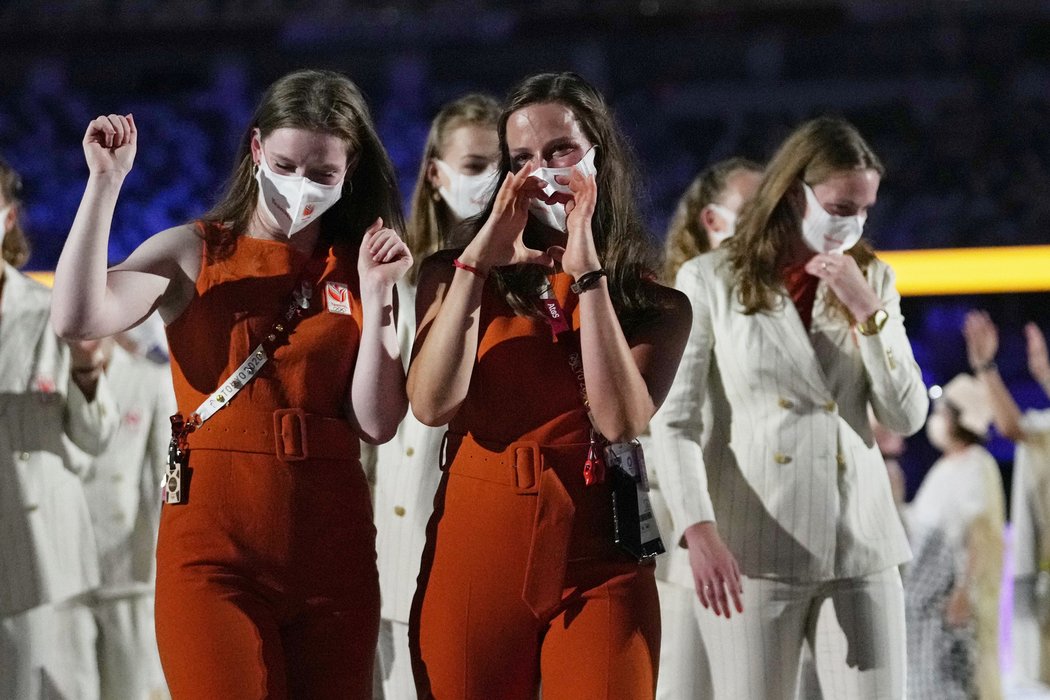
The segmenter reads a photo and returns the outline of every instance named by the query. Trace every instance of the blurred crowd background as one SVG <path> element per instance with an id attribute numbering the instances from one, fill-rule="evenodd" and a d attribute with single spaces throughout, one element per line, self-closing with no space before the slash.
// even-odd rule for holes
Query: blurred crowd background
<path id="1" fill-rule="evenodd" d="M 858 126 L 886 164 L 888 172 L 865 230 L 879 250 L 1044 244 L 1050 237 L 1050 3 L 970 0 L 737 2 L 713 0 L 569 0 L 355 3 L 321 0 L 9 0 L 0 3 L 0 154 L 25 176 L 26 224 L 35 248 L 27 269 L 52 270 L 81 196 L 86 173 L 80 142 L 89 119 L 106 112 L 134 113 L 140 131 L 139 154 L 118 209 L 109 255 L 118 262 L 149 234 L 195 217 L 209 207 L 230 170 L 238 138 L 263 87 L 297 66 L 341 69 L 365 90 L 406 196 L 410 193 L 430 119 L 441 104 L 467 91 L 482 90 L 500 97 L 521 76 L 543 70 L 577 70 L 604 91 L 634 146 L 648 191 L 642 193 L 654 239 L 660 241 L 679 195 L 705 164 L 736 154 L 763 161 L 794 125 L 815 114 L 844 115 Z M 928 385 L 942 383 L 967 367 L 960 327 L 966 309 L 987 308 L 1003 330 L 1000 368 L 1022 407 L 1044 407 L 1047 399 L 1027 374 L 1021 326 L 1031 319 L 1050 332 L 1050 294 L 906 298 L 907 326 Z M 912 493 L 935 456 L 921 434 L 911 439 L 904 465 Z M 991 445 L 1009 487 L 1012 445 L 997 438 Z"/>

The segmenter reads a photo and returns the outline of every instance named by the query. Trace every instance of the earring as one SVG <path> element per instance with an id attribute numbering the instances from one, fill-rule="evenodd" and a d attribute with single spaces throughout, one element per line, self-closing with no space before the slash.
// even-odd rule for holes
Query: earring
<path id="1" fill-rule="evenodd" d="M 434 202 L 440 202 L 442 198 L 440 194 L 436 189 L 432 193 L 431 197 Z"/>

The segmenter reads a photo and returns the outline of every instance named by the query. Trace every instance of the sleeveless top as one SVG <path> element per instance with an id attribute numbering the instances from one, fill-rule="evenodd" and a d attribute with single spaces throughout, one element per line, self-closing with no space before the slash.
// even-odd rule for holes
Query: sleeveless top
<path id="1" fill-rule="evenodd" d="M 466 400 L 450 424 L 450 432 L 464 434 L 469 432 L 479 439 L 505 444 L 521 440 L 533 440 L 541 444 L 570 444 L 588 442 L 591 425 L 579 391 L 579 384 L 570 366 L 567 349 L 554 339 L 550 325 L 545 318 L 518 316 L 492 284 L 487 284 L 482 296 L 477 358 Z M 563 272 L 548 276 L 553 296 L 558 302 L 578 340 L 580 325 L 578 298 L 570 289 L 571 277 Z"/>
<path id="2" fill-rule="evenodd" d="M 175 392 L 179 411 L 187 417 L 248 357 L 289 302 L 307 264 L 324 269 L 313 289 L 310 305 L 287 341 L 221 412 L 264 411 L 295 407 L 323 417 L 344 419 L 360 339 L 362 312 L 357 271 L 357 251 L 345 246 L 334 246 L 312 258 L 286 244 L 242 235 L 236 239 L 232 252 L 218 260 L 205 244 L 195 295 L 183 313 L 167 327 Z M 349 315 L 330 311 L 329 294 L 336 301 L 349 301 Z"/>

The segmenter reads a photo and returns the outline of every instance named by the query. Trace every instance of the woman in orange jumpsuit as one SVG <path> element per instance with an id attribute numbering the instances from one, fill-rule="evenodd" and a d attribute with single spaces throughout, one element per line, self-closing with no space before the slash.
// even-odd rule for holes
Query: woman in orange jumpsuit
<path id="1" fill-rule="evenodd" d="M 174 698 L 370 698 L 379 609 L 373 525 L 367 484 L 358 459 L 358 439 L 378 443 L 391 437 L 408 406 L 393 317 L 393 285 L 412 263 L 410 253 L 392 229 L 402 224 L 392 166 L 377 138 L 361 94 L 344 75 L 305 70 L 279 79 L 266 93 L 244 137 L 229 189 L 216 207 L 196 223 L 163 231 L 146 241 L 124 262 L 106 272 L 106 240 L 120 185 L 133 163 L 138 136 L 132 115 L 100 117 L 90 124 L 84 142 L 90 174 L 83 201 L 56 271 L 53 321 L 62 336 L 103 337 L 132 326 L 158 307 L 167 325 L 179 412 L 188 419 L 210 399 L 225 405 L 188 436 L 179 503 L 165 503 L 159 536 L 156 611 L 158 639 L 165 675 Z M 226 382 L 248 357 L 267 357 L 249 381 Z"/>
<path id="2" fill-rule="evenodd" d="M 436 499 L 410 624 L 417 688 L 422 699 L 534 699 L 541 682 L 544 699 L 653 697 L 659 646 L 659 613 L 652 565 L 620 553 L 614 543 L 610 485 L 592 459 L 592 440 L 627 441 L 642 432 L 670 386 L 688 333 L 690 313 L 682 295 L 653 283 L 646 235 L 636 212 L 631 164 L 602 96 L 575 74 L 543 74 L 526 79 L 512 92 L 499 123 L 501 184 L 465 251 L 433 255 L 422 268 L 417 301 L 419 324 L 408 390 L 416 417 L 430 425 L 450 424 L 442 467 L 445 472 Z"/>

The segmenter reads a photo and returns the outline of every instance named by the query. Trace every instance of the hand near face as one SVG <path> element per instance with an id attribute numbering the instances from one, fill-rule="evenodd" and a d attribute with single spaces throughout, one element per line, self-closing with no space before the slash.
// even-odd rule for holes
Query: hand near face
<path id="1" fill-rule="evenodd" d="M 108 174 L 125 175 L 131 170 L 137 150 L 137 131 L 133 116 L 129 114 L 125 116 L 114 114 L 101 116 L 91 121 L 83 138 L 83 146 L 90 174 Z"/>
<path id="2" fill-rule="evenodd" d="M 378 218 L 364 233 L 359 251 L 358 270 L 362 288 L 371 287 L 385 287 L 394 285 L 407 271 L 413 265 L 413 258 L 407 246 L 393 229 L 383 227 L 383 219 Z"/>
<path id="3" fill-rule="evenodd" d="M 548 251 L 555 260 L 560 262 L 564 271 L 576 279 L 584 274 L 601 268 L 601 263 L 594 242 L 591 224 L 597 201 L 596 176 L 583 174 L 580 170 L 574 170 L 566 183 L 571 191 L 571 196 L 556 192 L 551 198 L 560 196 L 565 198 L 566 224 L 568 239 L 565 247 L 552 247 Z"/>
<path id="4" fill-rule="evenodd" d="M 492 211 L 488 219 L 460 257 L 463 262 L 479 269 L 485 275 L 494 267 L 522 264 L 535 264 L 550 266 L 554 263 L 547 253 L 525 247 L 523 240 L 524 227 L 528 219 L 529 201 L 534 198 L 544 198 L 541 181 L 529 175 L 533 169 L 529 164 L 516 173 L 507 173 L 495 197 Z"/>
<path id="5" fill-rule="evenodd" d="M 1027 323 L 1024 329 L 1026 338 L 1028 365 L 1030 373 L 1039 383 L 1045 386 L 1050 382 L 1050 359 L 1045 338 L 1039 327 L 1034 323 Z"/>
<path id="6" fill-rule="evenodd" d="M 999 342 L 998 330 L 987 312 L 974 310 L 968 313 L 965 318 L 963 329 L 963 333 L 966 343 L 968 359 L 972 368 L 984 366 L 995 359 L 998 350 Z"/>
<path id="7" fill-rule="evenodd" d="M 882 306 L 881 301 L 865 278 L 853 257 L 845 254 L 823 253 L 812 257 L 805 265 L 806 272 L 824 281 L 831 289 L 839 300 L 847 307 L 858 322 L 863 322 Z"/>

